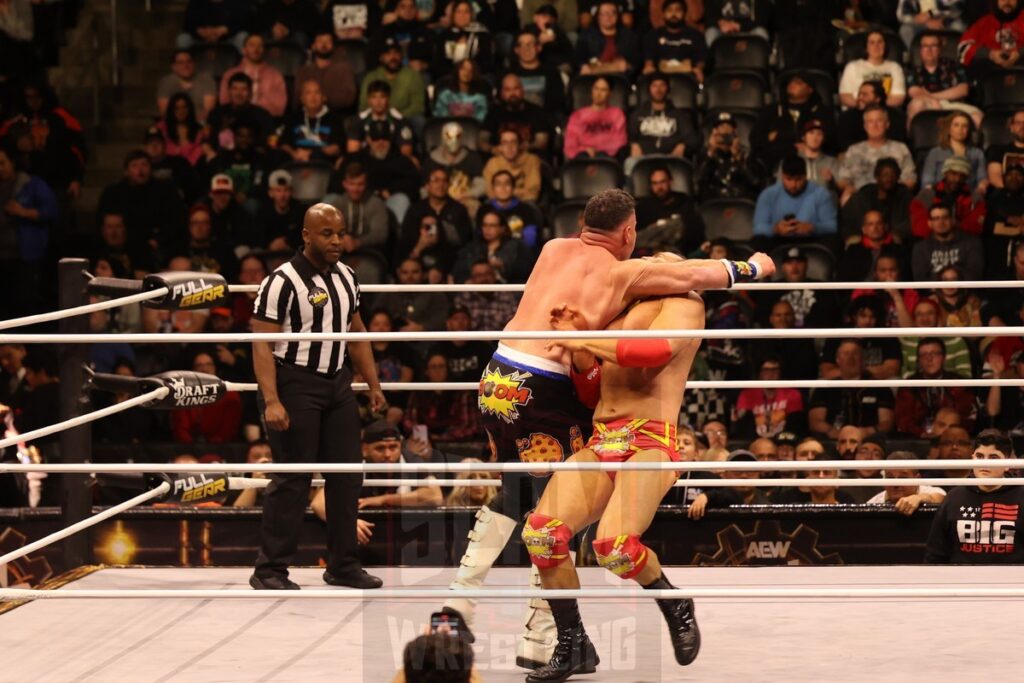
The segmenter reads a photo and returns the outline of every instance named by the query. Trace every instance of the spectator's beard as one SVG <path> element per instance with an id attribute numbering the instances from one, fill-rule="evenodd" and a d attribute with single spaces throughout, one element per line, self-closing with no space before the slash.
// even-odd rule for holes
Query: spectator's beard
<path id="1" fill-rule="evenodd" d="M 1008 23 L 1014 21 L 1021 12 L 1021 8 L 1019 6 L 1009 12 L 1005 12 L 997 8 L 994 9 L 993 12 L 1000 23 Z"/>
<path id="2" fill-rule="evenodd" d="M 683 20 L 678 20 L 676 19 L 670 20 L 666 18 L 664 21 L 665 24 L 670 30 L 675 31 L 680 29 L 683 25 Z"/>

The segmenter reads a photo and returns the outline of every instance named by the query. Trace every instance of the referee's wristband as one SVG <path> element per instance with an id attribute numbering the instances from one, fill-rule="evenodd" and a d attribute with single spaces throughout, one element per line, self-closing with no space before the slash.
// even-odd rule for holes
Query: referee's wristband
<path id="1" fill-rule="evenodd" d="M 738 283 L 740 283 L 756 281 L 761 273 L 756 263 L 747 261 L 734 261 L 727 259 L 720 259 L 721 263 L 725 266 L 730 278 L 729 288 Z"/>

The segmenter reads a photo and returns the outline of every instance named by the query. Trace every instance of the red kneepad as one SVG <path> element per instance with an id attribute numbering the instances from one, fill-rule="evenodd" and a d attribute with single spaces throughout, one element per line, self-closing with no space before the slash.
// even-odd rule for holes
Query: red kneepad
<path id="1" fill-rule="evenodd" d="M 572 531 L 563 521 L 544 515 L 532 513 L 528 517 L 521 536 L 533 564 L 542 569 L 553 568 L 569 557 L 569 542 L 573 535 Z"/>
<path id="2" fill-rule="evenodd" d="M 598 564 L 623 579 L 631 579 L 641 572 L 646 565 L 649 556 L 647 547 L 640 540 L 640 536 L 635 534 L 593 540 L 592 544 Z"/>

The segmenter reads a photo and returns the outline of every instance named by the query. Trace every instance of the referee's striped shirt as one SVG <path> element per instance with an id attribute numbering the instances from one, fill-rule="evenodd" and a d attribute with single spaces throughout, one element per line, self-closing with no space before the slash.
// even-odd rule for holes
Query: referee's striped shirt
<path id="1" fill-rule="evenodd" d="M 354 271 L 340 262 L 324 273 L 318 272 L 300 250 L 293 259 L 277 268 L 261 284 L 255 301 L 254 316 L 258 320 L 281 325 L 284 332 L 348 332 L 353 315 L 359 310 L 360 290 Z M 282 362 L 321 373 L 332 374 L 341 369 L 344 358 L 345 342 L 303 342 L 280 341 L 274 344 L 273 355 Z"/>

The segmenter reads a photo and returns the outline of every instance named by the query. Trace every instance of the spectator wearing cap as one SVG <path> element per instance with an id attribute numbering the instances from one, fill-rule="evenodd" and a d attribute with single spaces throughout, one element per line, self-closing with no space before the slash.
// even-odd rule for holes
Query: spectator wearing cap
<path id="1" fill-rule="evenodd" d="M 186 160 L 191 166 L 196 166 L 203 157 L 206 140 L 206 129 L 199 124 L 191 98 L 186 93 L 177 93 L 171 96 L 162 120 L 157 123 L 156 127 L 164 136 L 166 153 L 171 156 L 177 156 Z"/>
<path id="2" fill-rule="evenodd" d="M 833 327 L 838 322 L 839 300 L 832 291 L 806 288 L 787 291 L 773 291 L 759 292 L 755 299 L 761 321 L 766 323 L 765 317 L 772 313 L 774 304 L 781 300 L 788 302 L 792 309 L 792 325 L 798 328 Z M 781 261 L 781 280 L 795 284 L 816 282 L 807 277 L 808 260 L 806 252 L 797 244 L 784 251 Z"/>
<path id="3" fill-rule="evenodd" d="M 651 250 L 673 250 L 687 255 L 700 247 L 705 241 L 705 225 L 692 198 L 684 192 L 677 192 L 672 189 L 672 176 L 669 167 L 658 166 L 651 169 L 648 178 L 650 194 L 638 200 L 636 208 L 638 243 Z M 672 228 L 666 233 L 665 228 Z"/>
<path id="4" fill-rule="evenodd" d="M 970 163 L 962 156 L 951 156 L 942 163 L 942 178 L 933 186 L 924 186 L 911 203 L 912 232 L 916 238 L 926 238 L 931 230 L 928 218 L 928 209 L 939 204 L 953 208 L 956 221 L 961 230 L 974 235 L 981 235 L 986 209 L 982 191 L 973 189 L 967 180 L 971 171 Z"/>
<path id="5" fill-rule="evenodd" d="M 866 139 L 867 135 L 864 126 L 863 116 L 868 107 L 879 106 L 885 109 L 889 116 L 890 128 L 887 134 L 890 139 L 906 142 L 906 135 L 907 127 L 905 115 L 900 108 L 887 107 L 885 89 L 880 81 L 866 81 L 860 85 L 857 91 L 857 98 L 855 106 L 844 111 L 839 115 L 838 124 L 838 151 L 843 152 L 851 146 Z"/>
<path id="6" fill-rule="evenodd" d="M 883 491 L 864 501 L 869 505 L 885 505 L 892 506 L 897 512 L 909 516 L 914 514 L 922 503 L 937 505 L 945 501 L 946 493 L 943 488 L 927 485 L 918 486 L 885 486 Z M 907 461 L 908 468 L 904 469 L 893 469 L 882 471 L 881 476 L 888 479 L 911 479 L 920 477 L 920 471 L 913 468 L 912 462 L 919 459 L 914 453 L 904 450 L 891 452 L 886 458 L 887 461 Z"/>
<path id="7" fill-rule="evenodd" d="M 164 134 L 155 126 L 148 129 L 143 139 L 143 150 L 150 158 L 152 177 L 157 180 L 169 182 L 177 189 L 180 196 L 186 201 L 194 201 L 200 191 L 198 174 L 196 170 L 187 160 L 179 156 L 171 156 L 166 153 L 166 146 Z"/>
<path id="8" fill-rule="evenodd" d="M 423 486 L 386 487 L 373 485 L 373 479 L 394 478 L 373 473 L 365 476 L 359 500 L 359 509 L 388 507 L 405 508 L 433 508 L 443 504 L 443 497 L 440 488 L 426 483 L 435 478 L 431 474 L 411 472 L 402 477 L 425 480 Z M 406 464 L 406 459 L 401 448 L 401 434 L 397 428 L 380 419 L 364 428 L 362 436 L 362 451 L 364 462 L 372 464 Z"/>
<path id="9" fill-rule="evenodd" d="M 699 159 L 696 180 L 699 197 L 702 201 L 717 198 L 738 198 L 755 199 L 763 183 L 764 170 L 759 162 L 750 158 L 749 151 L 742 145 L 733 116 L 728 112 L 719 112 L 714 118 L 704 150 Z"/>
<path id="10" fill-rule="evenodd" d="M 949 206 L 942 204 L 932 204 L 927 210 L 927 218 L 930 234 L 923 240 L 914 245 L 912 253 L 912 272 L 915 280 L 924 281 L 936 279 L 942 270 L 948 266 L 957 266 L 961 268 L 966 279 L 975 280 L 982 278 L 984 270 L 984 253 L 982 243 L 976 236 L 965 233 L 958 229 L 956 219 Z"/>
<path id="11" fill-rule="evenodd" d="M 171 412 L 170 417 L 172 440 L 177 443 L 226 443 L 238 441 L 240 433 L 242 406 L 239 394 L 233 391 L 225 393 L 223 397 L 215 403 L 205 406 L 177 409 Z M 212 355 L 201 350 L 192 357 L 191 370 L 217 376 L 218 368 Z"/>
<path id="12" fill-rule="evenodd" d="M 577 109 L 571 114 L 565 130 L 564 153 L 566 159 L 605 157 L 623 157 L 628 153 L 627 124 L 624 112 L 619 108 L 608 104 L 611 88 L 610 82 L 605 77 L 598 77 L 591 83 L 591 102 L 588 106 Z"/>
<path id="13" fill-rule="evenodd" d="M 178 48 L 187 49 L 198 45 L 230 42 L 240 49 L 247 34 L 245 30 L 249 19 L 250 4 L 244 0 L 189 0 L 185 13 L 183 32 L 177 36 L 176 43 Z"/>
<path id="14" fill-rule="evenodd" d="M 294 78 L 293 102 L 302 102 L 304 84 L 310 81 L 318 83 L 326 104 L 330 109 L 340 113 L 354 111 L 358 93 L 355 75 L 348 61 L 344 59 L 334 59 L 335 45 L 333 32 L 327 27 L 315 30 L 309 61 L 296 70 Z"/>
<path id="15" fill-rule="evenodd" d="M 363 76 L 359 99 L 359 109 L 362 111 L 368 108 L 368 88 L 370 83 L 380 81 L 388 84 L 390 89 L 389 105 L 399 112 L 404 119 L 408 120 L 414 129 L 422 130 L 425 113 L 425 85 L 419 70 L 403 64 L 400 43 L 394 38 L 387 38 L 381 42 L 379 49 L 379 66 L 369 71 Z M 412 4 L 415 9 L 415 3 L 410 0 L 402 0 L 399 6 Z"/>
<path id="16" fill-rule="evenodd" d="M 607 74 L 629 74 L 640 70 L 642 56 L 639 42 L 635 33 L 620 22 L 620 9 L 618 4 L 612 0 L 600 0 L 596 5 L 596 20 L 589 26 L 580 31 L 576 44 L 576 63 L 580 68 L 579 73 L 584 75 Z"/>
<path id="17" fill-rule="evenodd" d="M 851 145 L 841 163 L 837 183 L 843 192 L 841 200 L 844 204 L 855 192 L 871 182 L 875 165 L 880 158 L 894 158 L 901 168 L 900 182 L 913 189 L 917 181 L 917 175 L 910 151 L 904 143 L 888 139 L 887 135 L 890 125 L 888 112 L 880 106 L 870 106 L 864 113 L 864 127 L 867 137 L 866 141 Z"/>
<path id="18" fill-rule="evenodd" d="M 754 218 L 753 234 L 767 245 L 810 239 L 820 243 L 837 234 L 836 208 L 831 193 L 821 185 L 810 183 L 807 178 L 807 163 L 794 152 L 790 152 L 782 161 L 780 180 L 760 193 L 757 200 Z"/>
<path id="19" fill-rule="evenodd" d="M 733 409 L 732 423 L 736 432 L 741 435 L 771 438 L 784 431 L 802 430 L 804 426 L 804 402 L 799 390 L 788 388 L 774 388 L 754 389 L 748 388 L 740 391 Z M 770 382 L 782 380 L 782 357 L 771 355 L 760 358 L 757 379 Z"/>
<path id="20" fill-rule="evenodd" d="M 942 55 L 942 42 L 948 38 L 930 29 L 923 32 L 918 44 L 919 60 L 907 70 L 907 83 L 910 100 L 907 107 L 908 118 L 911 122 L 917 114 L 926 110 L 957 110 L 966 112 L 970 115 L 976 126 L 980 126 L 983 115 L 981 110 L 965 101 L 969 94 L 969 86 L 966 75 L 961 65 L 954 60 Z M 903 0 L 902 6 L 911 6 L 918 4 L 918 0 Z M 929 22 L 942 21 L 942 18 L 928 18 Z M 908 47 L 913 43 L 906 41 Z M 927 13 L 919 12 L 916 16 Z"/>
<path id="21" fill-rule="evenodd" d="M 320 20 L 318 9 L 312 0 L 269 0 L 260 6 L 256 16 L 256 30 L 269 42 L 282 42 L 291 43 L 303 49 L 307 48 L 314 37 L 314 32 Z"/>
<path id="22" fill-rule="evenodd" d="M 553 134 L 553 126 L 551 115 L 542 107 L 526 100 L 523 83 L 519 77 L 514 74 L 507 74 L 502 78 L 497 100 L 491 104 L 485 124 L 489 138 L 483 146 L 485 150 L 498 144 L 501 131 L 510 127 L 517 130 L 527 149 L 542 155 L 547 155 Z"/>
<path id="23" fill-rule="evenodd" d="M 370 190 L 367 171 L 361 162 L 356 161 L 348 164 L 344 167 L 341 184 L 342 193 L 331 193 L 324 197 L 324 201 L 338 208 L 344 217 L 348 232 L 347 238 L 352 251 L 369 250 L 376 252 L 386 259 L 389 252 L 390 226 L 390 218 L 384 201 Z"/>
<path id="24" fill-rule="evenodd" d="M 319 84 L 316 80 L 307 80 L 302 87 L 300 103 L 301 107 L 294 113 L 285 118 L 280 144 L 282 151 L 290 155 L 295 162 L 323 161 L 333 165 L 339 162 L 346 146 L 345 129 L 344 122 L 340 114 L 331 110 L 326 103 Z"/>
<path id="25" fill-rule="evenodd" d="M 912 238 L 910 206 L 914 196 L 910 188 L 899 182 L 900 170 L 898 162 L 891 158 L 883 158 L 876 162 L 874 170 L 874 181 L 856 191 L 840 210 L 841 236 L 844 241 L 858 235 L 861 227 L 864 215 L 869 211 L 875 210 L 880 212 L 893 235 L 904 243 L 908 243 Z"/>
<path id="26" fill-rule="evenodd" d="M 494 345 L 483 341 L 459 339 L 438 342 L 429 348 L 428 356 L 441 355 L 447 359 L 449 381 L 458 382 L 473 382 L 479 379 L 494 349 Z M 453 306 L 446 321 L 446 331 L 456 333 L 470 331 L 473 327 L 470 313 L 466 308 Z"/>
<path id="27" fill-rule="evenodd" d="M 891 389 L 873 387 L 858 389 L 836 388 L 813 389 L 809 401 L 808 425 L 811 432 L 834 438 L 838 437 L 840 429 L 844 424 L 859 427 L 867 434 L 878 432 L 888 433 L 893 429 L 895 421 L 893 408 L 894 401 Z M 836 349 L 835 362 L 839 369 L 839 379 L 861 380 L 870 378 L 864 364 L 864 349 L 861 341 L 854 338 L 842 340 Z"/>
<path id="28" fill-rule="evenodd" d="M 235 122 L 232 131 L 234 144 L 232 149 L 221 148 L 212 159 L 208 160 L 206 170 L 213 175 L 224 174 L 232 179 L 236 202 L 251 215 L 256 215 L 259 211 L 261 199 L 267 187 L 267 174 L 271 164 L 266 152 L 256 145 L 257 125 L 244 119 Z"/>
<path id="29" fill-rule="evenodd" d="M 177 93 L 186 93 L 190 98 L 198 118 L 204 121 L 217 103 L 217 84 L 208 72 L 197 73 L 195 61 L 188 49 L 176 49 L 173 53 L 171 64 L 171 72 L 160 79 L 157 86 L 157 102 L 160 115 L 164 115 L 171 97 Z"/>
<path id="30" fill-rule="evenodd" d="M 862 340 L 862 350 L 864 369 L 871 378 L 880 380 L 898 377 L 902 363 L 901 347 L 897 339 L 889 337 L 869 337 Z M 861 329 L 868 328 L 885 327 L 887 322 L 882 301 L 878 295 L 863 295 L 852 300 L 847 306 L 844 322 L 848 326 Z M 842 371 L 834 361 L 838 350 L 839 339 L 826 339 L 822 348 L 819 376 L 824 379 L 839 379 Z"/>
<path id="31" fill-rule="evenodd" d="M 905 264 L 909 263 L 909 254 L 905 247 L 894 238 L 881 211 L 872 209 L 865 212 L 862 220 L 860 234 L 850 237 L 846 240 L 840 263 L 838 279 L 842 281 L 860 282 L 870 280 L 874 274 L 877 261 L 883 255 L 896 259 L 900 266 L 905 270 Z"/>
<path id="32" fill-rule="evenodd" d="M 252 79 L 244 73 L 236 72 L 227 80 L 227 102 L 217 105 L 211 112 L 207 120 L 209 131 L 208 140 L 214 150 L 234 148 L 234 131 L 237 123 L 244 121 L 254 125 L 256 147 L 262 146 L 276 126 L 273 118 L 267 110 L 252 102 L 253 84 Z"/>
<path id="33" fill-rule="evenodd" d="M 856 106 L 857 90 L 861 84 L 870 80 L 881 82 L 887 94 L 886 105 L 893 107 L 900 107 L 906 98 L 906 87 L 903 69 L 899 63 L 886 59 L 887 47 L 885 34 L 879 30 L 868 30 L 866 38 L 865 49 L 866 53 L 864 58 L 851 61 L 844 68 L 839 85 L 840 102 L 846 107 Z"/>
<path id="34" fill-rule="evenodd" d="M 414 392 L 408 402 L 403 419 L 403 428 L 410 433 L 414 433 L 417 426 L 425 425 L 432 442 L 447 441 L 463 442 L 481 438 L 484 433 L 480 420 L 480 412 L 477 406 L 477 396 L 475 391 L 448 391 L 435 390 L 431 391 Z M 426 357 L 420 374 L 422 382 L 448 382 L 448 362 L 446 357 L 438 352 Z"/>
<path id="35" fill-rule="evenodd" d="M 554 67 L 567 74 L 574 71 L 575 50 L 569 36 L 576 33 L 576 28 L 568 29 L 564 27 L 570 22 L 575 26 L 578 16 L 576 0 L 558 0 L 553 4 L 549 3 L 541 4 L 531 16 L 521 22 L 524 31 L 532 34 L 537 38 L 542 60 L 545 64 Z M 527 5 L 536 5 L 536 0 L 524 0 L 524 14 Z M 558 10 L 555 5 L 563 5 L 563 11 Z"/>
<path id="36" fill-rule="evenodd" d="M 181 228 L 186 224 L 186 209 L 175 187 L 169 182 L 155 180 L 152 176 L 152 167 L 148 156 L 142 150 L 134 150 L 126 156 L 124 163 L 124 177 L 119 181 L 106 187 L 100 197 L 96 213 L 101 216 L 110 213 L 117 213 L 123 217 L 127 233 L 129 251 L 144 256 L 145 260 L 155 263 L 162 263 L 170 255 L 164 252 L 168 246 L 180 240 Z"/>
<path id="37" fill-rule="evenodd" d="M 960 387 L 902 387 L 897 391 L 896 406 L 897 430 L 916 437 L 930 431 L 939 409 L 948 408 L 955 410 L 960 417 L 960 424 L 971 431 L 977 416 L 977 399 L 972 389 Z M 962 375 L 945 370 L 946 348 L 944 340 L 937 337 L 926 337 L 918 340 L 917 355 L 917 371 L 910 375 L 910 379 L 934 380 L 965 379 Z"/>
<path id="38" fill-rule="evenodd" d="M 651 31 L 643 38 L 643 70 L 645 74 L 656 72 L 667 73 L 692 73 L 699 82 L 703 82 L 707 50 L 704 35 L 685 23 L 687 8 L 685 0 L 667 0 L 661 5 L 664 25 Z"/>
<path id="39" fill-rule="evenodd" d="M 987 170 L 984 152 L 970 141 L 974 131 L 974 124 L 970 116 L 963 112 L 954 112 L 939 121 L 938 136 L 938 145 L 930 150 L 921 166 L 921 183 L 924 188 L 935 186 L 944 172 L 944 162 L 952 158 L 964 159 L 968 164 L 966 179 L 969 185 L 983 195 L 988 188 Z"/>
<path id="40" fill-rule="evenodd" d="M 450 121 L 442 127 L 440 144 L 432 150 L 423 165 L 425 172 L 437 167 L 445 168 L 449 174 L 449 196 L 462 203 L 470 214 L 475 214 L 479 208 L 479 198 L 485 194 L 486 184 L 483 176 L 484 164 L 479 154 L 465 145 L 463 140 L 464 132 L 462 125 L 456 121 Z"/>
<path id="41" fill-rule="evenodd" d="M 415 0 L 397 0 L 393 6 L 393 11 L 384 13 L 381 27 L 375 33 L 369 44 L 370 54 L 379 55 L 382 63 L 384 58 L 384 53 L 392 48 L 398 48 L 398 61 L 405 64 L 418 74 L 428 72 L 433 56 L 433 32 L 427 25 L 438 20 L 442 7 L 433 5 L 424 8 L 423 13 Z"/>
<path id="42" fill-rule="evenodd" d="M 366 134 L 367 144 L 365 148 L 348 158 L 349 163 L 358 162 L 366 171 L 369 189 L 384 201 L 387 207 L 395 216 L 399 222 L 403 220 L 409 208 L 412 198 L 418 196 L 421 177 L 417 167 L 409 156 L 403 153 L 393 141 L 393 131 L 385 121 L 376 121 L 369 125 Z"/>
<path id="43" fill-rule="evenodd" d="M 989 146 L 987 150 L 987 168 L 990 185 L 995 188 L 1002 188 L 1004 184 L 1004 175 L 1009 166 L 1013 164 L 1024 165 L 1024 108 L 1018 108 L 1008 116 L 1006 124 L 1012 138 L 1009 143 Z"/>
<path id="44" fill-rule="evenodd" d="M 231 77 L 237 73 L 245 73 L 252 80 L 252 103 L 265 108 L 273 117 L 279 117 L 284 114 L 287 104 L 287 89 L 284 78 L 279 70 L 265 61 L 265 49 L 263 37 L 255 33 L 246 37 L 242 49 L 242 59 L 239 65 L 226 71 L 221 80 L 219 100 L 223 105 L 229 101 L 229 85 Z"/>
<path id="45" fill-rule="evenodd" d="M 234 183 L 230 175 L 218 174 L 211 179 L 210 191 L 208 199 L 214 238 L 226 244 L 235 245 L 252 245 L 254 236 L 252 230 L 252 216 L 242 209 L 236 200 Z"/>
<path id="46" fill-rule="evenodd" d="M 254 222 L 259 236 L 257 243 L 251 246 L 263 248 L 278 252 L 294 251 L 302 245 L 301 233 L 305 210 L 293 197 L 291 173 L 282 169 L 278 169 L 270 174 L 267 185 L 266 197 L 262 201 Z"/>
<path id="47" fill-rule="evenodd" d="M 1015 271 L 1018 249 L 1022 244 L 1021 240 L 1024 235 L 1024 165 L 1015 163 L 1008 167 L 1004 177 L 1004 187 L 992 192 L 986 202 L 985 219 L 981 235 L 985 249 L 986 277 L 990 279 L 1020 279 Z M 1021 252 L 1022 260 L 1020 265 L 1024 266 L 1024 252 Z"/>
<path id="48" fill-rule="evenodd" d="M 823 139 L 818 149 L 824 144 L 831 149 L 836 143 L 836 133 L 830 103 L 824 103 L 807 75 L 799 71 L 790 74 L 780 86 L 780 100 L 777 104 L 764 106 L 751 134 L 751 145 L 766 168 L 775 169 L 785 156 L 797 150 L 812 120 L 822 132 Z"/>
<path id="49" fill-rule="evenodd" d="M 709 48 L 721 35 L 755 35 L 771 41 L 767 27 L 772 23 L 772 8 L 770 0 L 706 0 L 705 5 L 705 21 L 708 27 L 705 31 L 705 40 Z"/>
<path id="50" fill-rule="evenodd" d="M 541 45 L 539 36 L 528 30 L 521 30 L 515 40 L 514 53 L 508 72 L 516 75 L 524 85 L 524 97 L 530 102 L 546 109 L 551 112 L 560 113 L 566 110 L 565 86 L 558 68 L 541 60 Z"/>
<path id="51" fill-rule="evenodd" d="M 734 492 L 741 500 L 733 505 L 765 505 L 771 502 L 762 487 L 748 486 L 732 487 Z M 722 471 L 722 478 L 729 480 L 737 479 L 752 480 L 760 479 L 761 472 L 757 470 L 744 470 L 728 469 Z M 758 458 L 748 450 L 738 449 L 730 453 L 727 462 L 758 462 Z"/>
<path id="52" fill-rule="evenodd" d="M 476 215 L 477 223 L 484 211 L 496 211 L 508 225 L 512 237 L 523 241 L 526 246 L 535 249 L 539 246 L 544 219 L 536 205 L 522 201 L 515 194 L 515 177 L 510 170 L 499 170 L 491 176 L 488 197 Z"/>
<path id="53" fill-rule="evenodd" d="M 501 171 L 506 171 L 512 175 L 515 184 L 513 193 L 516 198 L 523 201 L 537 201 L 540 195 L 542 183 L 541 162 L 539 156 L 527 150 L 518 128 L 509 126 L 500 130 L 494 156 L 490 158 L 484 166 L 482 171 L 485 187 L 490 187 L 494 175 Z M 494 198 L 489 192 L 488 197 Z"/>
<path id="54" fill-rule="evenodd" d="M 386 81 L 378 80 L 370 83 L 366 88 L 367 108 L 347 122 L 348 133 L 347 152 L 354 155 L 369 143 L 371 129 L 376 131 L 378 135 L 384 130 L 395 148 L 419 169 L 419 160 L 415 153 L 413 145 L 414 139 L 413 129 L 401 113 L 390 105 L 391 87 Z"/>
<path id="55" fill-rule="evenodd" d="M 629 118 L 630 157 L 626 161 L 624 170 L 627 177 L 638 160 L 646 155 L 694 156 L 699 148 L 700 139 L 689 113 L 676 107 L 668 97 L 670 87 L 668 76 L 656 72 L 647 79 L 648 100 L 637 107 Z"/>

